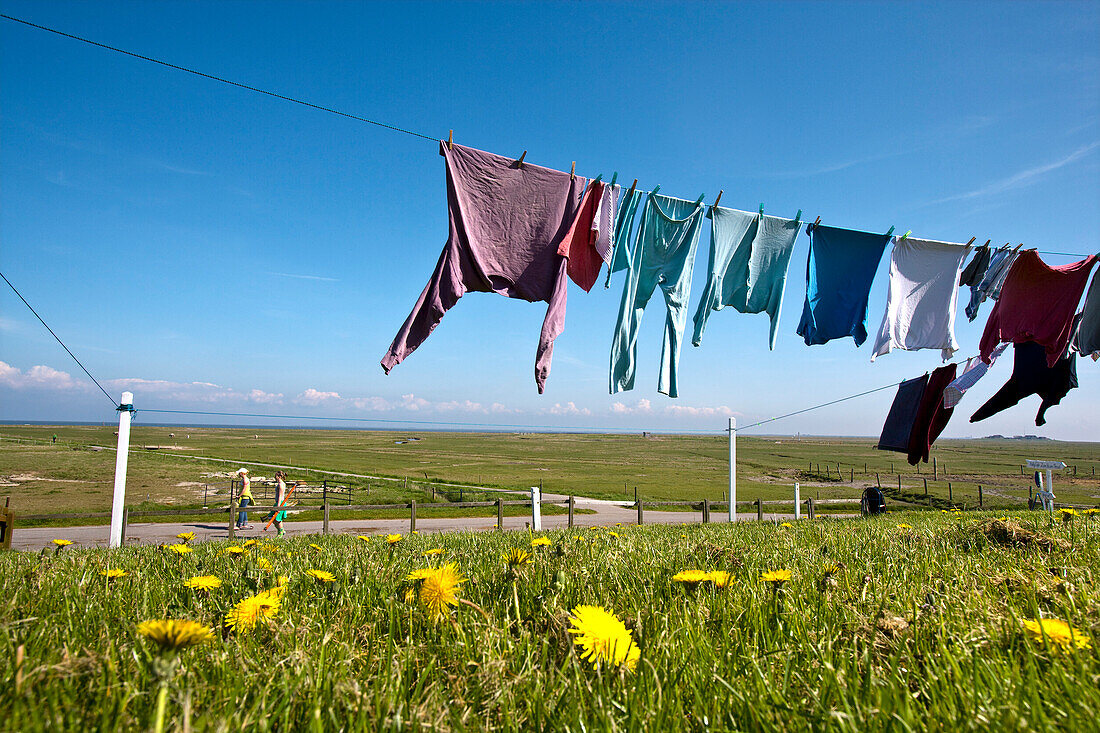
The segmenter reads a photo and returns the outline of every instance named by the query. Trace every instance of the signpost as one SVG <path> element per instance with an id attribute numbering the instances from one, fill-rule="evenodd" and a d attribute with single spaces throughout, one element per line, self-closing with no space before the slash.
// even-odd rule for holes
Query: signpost
<path id="1" fill-rule="evenodd" d="M 1066 464 L 1061 461 L 1027 460 L 1026 463 L 1027 467 L 1033 469 L 1045 470 L 1046 476 L 1045 487 L 1040 486 L 1040 497 L 1046 492 L 1050 497 L 1049 508 L 1046 501 L 1043 502 L 1044 507 L 1053 512 L 1053 488 L 1052 471 L 1066 469 Z"/>

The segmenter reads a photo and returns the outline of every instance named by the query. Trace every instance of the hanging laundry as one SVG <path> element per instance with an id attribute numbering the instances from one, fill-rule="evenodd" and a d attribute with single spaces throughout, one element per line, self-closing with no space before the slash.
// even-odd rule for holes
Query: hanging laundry
<path id="1" fill-rule="evenodd" d="M 424 342 L 445 314 L 467 292 L 493 292 L 531 302 L 546 301 L 548 305 L 536 353 L 535 376 L 538 391 L 542 394 L 551 364 L 554 340 L 564 329 L 567 295 L 567 261 L 557 253 L 558 245 L 574 218 L 586 179 L 527 163 L 518 167 L 513 159 L 458 145 L 440 144 L 446 164 L 450 234 L 432 276 L 381 362 L 386 374 Z"/>
<path id="2" fill-rule="evenodd" d="M 1084 356 L 1091 356 L 1094 360 L 1100 356 L 1100 283 L 1100 277 L 1094 277 L 1089 288 L 1081 314 L 1081 318 L 1074 344 L 1074 349 Z"/>
<path id="3" fill-rule="evenodd" d="M 613 236 L 610 214 L 603 213 L 614 209 L 611 200 L 615 195 L 614 188 L 595 180 L 586 189 L 574 220 L 558 247 L 558 254 L 568 259 L 567 275 L 588 293 L 597 280 L 602 265 L 610 258 L 611 250 L 609 246 Z M 604 207 L 605 193 L 609 203 Z"/>
<path id="4" fill-rule="evenodd" d="M 998 300 L 1005 279 L 1019 253 L 1020 245 L 1015 248 L 1010 248 L 1005 245 L 991 253 L 989 263 L 976 286 L 971 286 L 970 301 L 965 309 L 969 321 L 974 321 L 978 314 L 980 306 L 987 298 Z"/>
<path id="5" fill-rule="evenodd" d="M 991 251 L 988 243 L 977 248 L 971 260 L 962 271 L 959 282 L 959 287 L 969 286 L 974 290 L 979 285 L 989 265 L 991 257 Z"/>
<path id="6" fill-rule="evenodd" d="M 988 363 L 990 354 L 998 342 L 1012 342 L 1035 341 L 1046 348 L 1048 366 L 1053 366 L 1063 356 L 1072 337 L 1073 318 L 1092 269 L 1098 258 L 1092 255 L 1081 261 L 1064 266 L 1052 267 L 1043 262 L 1034 250 L 1026 250 L 1018 256 L 1006 278 L 1001 290 L 1001 296 L 991 312 L 980 342 L 979 355 Z"/>
<path id="7" fill-rule="evenodd" d="M 871 284 L 889 238 L 886 234 L 877 234 L 811 224 L 806 228 L 811 240 L 807 266 L 807 290 L 803 313 L 797 331 L 807 345 L 823 344 L 833 339 L 851 336 L 858 347 L 866 340 L 866 313 Z"/>
<path id="8" fill-rule="evenodd" d="M 638 333 L 644 310 L 656 288 L 661 288 L 667 310 L 658 391 L 672 397 L 678 396 L 677 374 L 681 343 L 686 322 L 692 271 L 702 223 L 704 209 L 701 200 L 693 202 L 650 193 L 642 213 L 624 288 L 612 346 L 610 364 L 610 393 L 634 389 Z"/>
<path id="9" fill-rule="evenodd" d="M 952 363 L 933 370 L 924 389 L 911 431 L 907 455 L 909 465 L 915 465 L 921 461 L 928 462 L 931 446 L 943 431 L 953 414 L 953 408 L 944 406 L 943 399 L 945 389 L 956 377 L 957 365 Z"/>
<path id="10" fill-rule="evenodd" d="M 630 250 L 633 231 L 633 225 L 638 204 L 644 194 L 636 188 L 632 188 L 619 204 L 616 218 L 614 240 L 611 259 L 609 263 L 605 285 L 605 289 L 609 288 L 612 274 L 628 268 L 630 264 L 631 250 Z"/>
<path id="11" fill-rule="evenodd" d="M 943 361 L 950 359 L 958 349 L 954 328 L 956 309 L 956 287 L 965 257 L 971 248 L 966 245 L 916 239 L 906 237 L 897 241 L 891 253 L 887 306 L 870 361 L 896 348 L 911 351 L 926 348 L 940 349 Z"/>
<path id="12" fill-rule="evenodd" d="M 1007 342 L 996 346 L 991 356 L 989 365 L 978 357 L 972 357 L 966 360 L 963 371 L 944 391 L 944 406 L 950 408 L 956 406 L 966 391 L 977 383 L 987 372 L 992 365 L 1008 346 Z"/>
<path id="13" fill-rule="evenodd" d="M 1071 352 L 1049 367 L 1047 353 L 1044 346 L 1033 341 L 1015 342 L 1013 372 L 1009 381 L 971 416 L 970 423 L 980 421 L 1016 405 L 1023 399 L 1033 394 L 1040 395 L 1042 401 L 1034 423 L 1040 427 L 1045 424 L 1045 412 L 1051 407 L 1058 404 L 1069 391 L 1078 386 L 1076 367 L 1076 354 Z"/>
<path id="14" fill-rule="evenodd" d="M 904 381 L 899 386 L 881 433 L 877 449 L 908 453 L 913 428 L 929 378 L 928 373 L 919 377 Z"/>
<path id="15" fill-rule="evenodd" d="M 615 237 L 616 215 L 621 187 L 617 185 L 604 185 L 597 209 L 593 219 L 593 226 L 594 246 L 605 264 L 610 265 L 614 247 Z"/>
<path id="16" fill-rule="evenodd" d="M 708 215 L 711 219 L 711 242 L 707 284 L 694 317 L 693 345 L 700 346 L 703 331 L 711 312 L 730 306 L 745 314 L 767 312 L 771 321 L 769 348 L 774 349 L 787 270 L 799 228 L 798 221 L 711 206 Z"/>

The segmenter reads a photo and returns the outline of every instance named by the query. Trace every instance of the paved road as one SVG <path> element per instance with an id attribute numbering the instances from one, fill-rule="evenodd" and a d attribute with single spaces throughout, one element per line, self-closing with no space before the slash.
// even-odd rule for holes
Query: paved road
<path id="1" fill-rule="evenodd" d="M 12 549 L 38 551 L 56 538 L 68 539 L 82 547 L 105 547 L 108 541 L 109 525 L 66 527 L 19 528 L 18 523 L 12 537 Z M 228 524 L 212 520 L 199 522 L 161 523 L 132 523 L 127 526 L 127 544 L 159 544 L 173 541 L 176 534 L 183 532 L 195 532 L 197 541 L 228 539 Z M 637 522 L 637 511 L 629 505 L 612 501 L 589 499 L 576 499 L 576 507 L 596 510 L 593 514 L 575 514 L 575 526 L 612 525 L 616 523 L 629 524 Z M 417 518 L 417 529 L 422 533 L 462 531 L 490 531 L 495 529 L 496 517 Z M 405 533 L 409 531 L 409 519 L 389 519 L 371 520 L 330 520 L 330 532 L 352 534 Z M 701 512 L 677 512 L 644 510 L 645 524 L 675 524 L 701 521 Z M 322 533 L 322 521 L 289 521 L 284 525 L 289 535 Z M 530 524 L 530 516 L 504 517 L 504 530 L 523 530 Z M 275 537 L 274 528 L 264 533 L 261 522 L 257 519 L 252 529 L 237 533 L 237 537 Z M 547 529 L 567 527 L 568 515 L 543 515 L 543 527 Z M 765 520 L 780 521 L 791 519 L 792 515 L 765 513 Z M 740 521 L 756 520 L 756 513 L 738 513 Z M 725 513 L 712 512 L 712 521 L 724 521 Z M 568 498 L 547 493 L 544 497 L 546 501 Z"/>

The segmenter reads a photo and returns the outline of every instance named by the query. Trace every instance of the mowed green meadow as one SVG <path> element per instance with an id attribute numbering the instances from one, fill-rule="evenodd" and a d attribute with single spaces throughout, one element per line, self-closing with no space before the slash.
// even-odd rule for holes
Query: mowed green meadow
<path id="1" fill-rule="evenodd" d="M 1071 516 L 1067 523 L 1040 512 L 1015 512 L 1006 523 L 989 513 L 936 512 L 903 513 L 870 519 L 591 529 L 407 536 L 391 545 L 382 537 L 297 537 L 240 547 L 212 540 L 182 554 L 155 546 L 0 554 L 0 728 L 13 731 L 94 730 L 270 731 L 375 730 L 779 730 L 905 731 L 910 730 L 1095 730 L 1100 700 L 1100 524 L 1093 516 Z M 140 623 L 165 619 L 194 622 L 187 649 L 167 649 L 138 631 Z M 195 576 L 213 576 L 220 585 L 202 591 L 184 584 Z M 674 578 L 685 570 L 706 571 L 708 580 L 692 585 Z"/>
<path id="2" fill-rule="evenodd" d="M 200 506 L 203 483 L 228 483 L 228 474 L 244 463 L 291 465 L 290 479 L 317 482 L 327 478 L 356 487 L 356 502 L 369 500 L 361 491 L 371 486 L 370 503 L 423 500 L 434 484 L 449 483 L 522 490 L 541 484 L 545 492 L 633 501 L 635 494 L 644 501 L 724 499 L 728 484 L 728 440 L 724 435 L 548 434 L 158 427 L 141 425 L 140 418 L 133 428 L 126 501 L 133 506 Z M 930 464 L 908 467 L 902 454 L 875 450 L 873 438 L 738 437 L 738 499 L 790 500 L 795 482 L 801 482 L 803 498 L 857 498 L 864 487 L 878 482 L 894 491 L 900 474 L 903 492 L 893 497 L 923 502 L 925 478 L 933 506 L 976 506 L 978 483 L 983 485 L 985 507 L 1018 507 L 1027 497 L 1032 475 L 1020 473 L 1026 459 L 1064 460 L 1072 469 L 1056 473 L 1055 487 L 1060 501 L 1094 506 L 1100 496 L 1100 443 L 1004 440 L 943 440 L 936 444 L 937 475 Z M 91 448 L 115 446 L 114 426 L 5 426 L 0 429 L 0 496 L 10 496 L 18 514 L 107 510 L 110 504 L 115 458 L 113 451 Z M 381 477 L 366 479 L 333 476 L 332 471 Z M 252 475 L 269 475 L 275 470 L 254 466 Z"/>

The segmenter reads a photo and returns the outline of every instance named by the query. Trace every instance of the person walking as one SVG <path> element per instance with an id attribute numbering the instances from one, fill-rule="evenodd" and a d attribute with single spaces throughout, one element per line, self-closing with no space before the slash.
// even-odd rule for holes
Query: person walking
<path id="1" fill-rule="evenodd" d="M 267 515 L 267 518 L 274 516 L 274 524 L 277 530 L 277 536 L 281 537 L 285 535 L 285 530 L 282 524 L 286 518 L 287 512 L 279 509 L 284 503 L 287 497 L 286 473 L 280 469 L 274 475 L 277 484 L 275 502 L 276 511 Z"/>
<path id="2" fill-rule="evenodd" d="M 240 468 L 237 473 L 242 483 L 242 487 L 238 499 L 238 505 L 241 510 L 238 515 L 236 523 L 236 529 L 241 530 L 253 528 L 247 522 L 247 513 L 244 509 L 255 502 L 250 487 L 250 481 L 247 468 Z"/>

